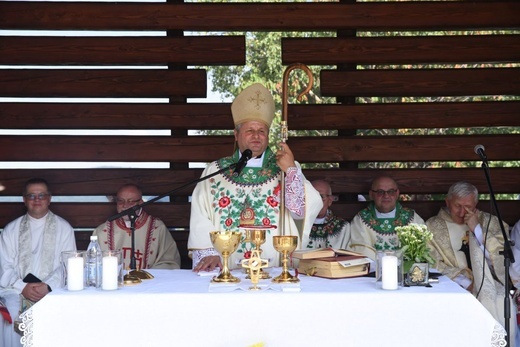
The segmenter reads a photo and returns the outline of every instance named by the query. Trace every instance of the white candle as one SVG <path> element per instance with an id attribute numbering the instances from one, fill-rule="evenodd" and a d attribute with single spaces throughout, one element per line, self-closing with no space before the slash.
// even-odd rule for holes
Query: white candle
<path id="1" fill-rule="evenodd" d="M 67 289 L 70 291 L 76 291 L 84 289 L 84 263 L 82 257 L 69 257 L 67 260 Z"/>
<path id="2" fill-rule="evenodd" d="M 105 256 L 102 260 L 102 290 L 114 290 L 118 288 L 118 258 L 114 256 Z"/>
<path id="3" fill-rule="evenodd" d="M 396 256 L 390 255 L 386 255 L 382 257 L 382 263 L 381 267 L 382 275 L 382 289 L 393 290 L 398 289 L 398 260 Z"/>

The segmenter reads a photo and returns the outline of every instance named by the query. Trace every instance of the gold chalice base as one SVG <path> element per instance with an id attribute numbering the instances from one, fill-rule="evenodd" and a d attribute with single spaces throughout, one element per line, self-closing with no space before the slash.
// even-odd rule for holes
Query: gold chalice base
<path id="1" fill-rule="evenodd" d="M 292 275 L 287 271 L 288 272 L 283 272 L 278 276 L 272 279 L 272 282 L 279 283 L 297 283 L 301 281 L 296 277 Z"/>
<path id="2" fill-rule="evenodd" d="M 213 283 L 239 283 L 240 281 L 240 279 L 236 277 L 229 273 L 223 273 L 221 272 L 218 276 L 214 276 L 211 281 Z"/>
<path id="3" fill-rule="evenodd" d="M 123 276 L 124 285 L 135 285 L 141 283 L 142 281 L 141 279 L 133 275 L 127 274 Z"/>
<path id="4" fill-rule="evenodd" d="M 136 269 L 138 270 L 132 270 L 128 273 L 132 276 L 134 276 L 142 280 L 145 280 L 152 279 L 155 277 L 148 272 L 144 270 Z"/>

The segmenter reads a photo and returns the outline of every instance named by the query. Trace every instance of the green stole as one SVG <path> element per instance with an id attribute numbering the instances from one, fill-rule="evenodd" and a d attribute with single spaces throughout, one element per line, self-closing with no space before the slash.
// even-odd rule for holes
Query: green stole
<path id="1" fill-rule="evenodd" d="M 377 218 L 374 202 L 370 202 L 368 206 L 359 212 L 359 215 L 366 226 L 376 232 L 376 241 L 374 247 L 377 250 L 397 249 L 400 247 L 395 228 L 399 226 L 408 225 L 414 219 L 414 210 L 409 208 L 404 207 L 398 202 L 396 205 L 396 213 L 394 218 Z"/>

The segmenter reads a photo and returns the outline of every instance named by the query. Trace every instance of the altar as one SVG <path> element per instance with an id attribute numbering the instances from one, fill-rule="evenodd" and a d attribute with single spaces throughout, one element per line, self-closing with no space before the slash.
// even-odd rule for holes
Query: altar
<path id="1" fill-rule="evenodd" d="M 126 286 L 114 291 L 107 291 L 91 288 L 73 292 L 62 289 L 56 289 L 27 311 L 24 317 L 26 325 L 23 340 L 24 346 L 45 347 L 86 347 L 123 346 L 127 347 L 196 346 L 228 347 L 329 346 L 406 346 L 439 347 L 460 346 L 463 339 L 465 346 L 480 347 L 497 346 L 505 331 L 472 295 L 444 276 L 431 287 L 407 287 L 392 291 L 377 289 L 374 278 L 365 277 L 333 280 L 300 275 L 300 286 L 271 285 L 268 280 L 262 281 L 263 286 L 261 291 L 249 291 L 250 282 L 241 275 L 243 281 L 237 286 L 210 286 L 211 276 L 200 276 L 188 270 L 151 270 L 155 278 L 133 286 Z M 272 274 L 278 275 L 282 269 L 270 269 Z"/>

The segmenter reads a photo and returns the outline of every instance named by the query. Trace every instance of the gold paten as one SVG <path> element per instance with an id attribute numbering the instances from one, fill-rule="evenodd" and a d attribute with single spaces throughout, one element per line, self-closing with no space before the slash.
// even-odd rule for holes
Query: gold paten
<path id="1" fill-rule="evenodd" d="M 141 279 L 133 275 L 128 272 L 128 273 L 124 275 L 123 279 L 124 283 L 124 285 L 133 285 L 141 283 L 142 281 Z"/>
<path id="2" fill-rule="evenodd" d="M 143 280 L 153 279 L 155 277 L 148 272 L 139 268 L 135 269 L 137 270 L 132 270 L 128 273 L 131 275 Z"/>

